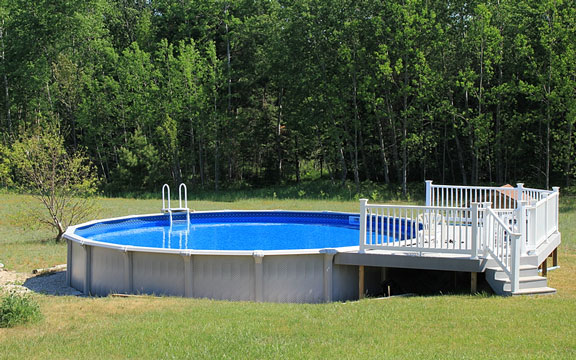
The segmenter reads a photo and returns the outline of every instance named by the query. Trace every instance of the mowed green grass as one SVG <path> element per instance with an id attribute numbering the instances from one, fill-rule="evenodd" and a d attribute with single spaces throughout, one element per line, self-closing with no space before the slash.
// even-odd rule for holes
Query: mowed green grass
<path id="1" fill-rule="evenodd" d="M 83 298 L 36 295 L 44 315 L 44 321 L 11 329 L 0 329 L 0 359 L 30 358 L 34 359 L 61 358 L 69 359 L 132 358 L 154 359 L 165 358 L 373 358 L 576 358 L 576 245 L 576 201 L 564 197 L 560 222 L 564 241 L 560 254 L 560 269 L 549 272 L 549 283 L 559 291 L 557 295 L 506 298 L 491 296 L 469 296 L 457 295 L 387 299 L 383 300 L 369 299 L 356 302 L 311 305 L 307 304 L 278 304 L 218 301 L 176 298 Z M 0 252 L 0 260 L 9 268 L 23 271 L 65 262 L 65 246 L 44 242 L 50 235 L 40 230 L 25 232 L 16 227 L 17 219 L 6 220 L 24 198 L 17 195 L 0 195 Z M 228 202 L 199 201 L 189 204 L 197 210 L 222 209 L 296 209 L 357 211 L 357 202 L 261 199 Z M 100 199 L 102 217 L 159 212 L 159 200 Z"/>

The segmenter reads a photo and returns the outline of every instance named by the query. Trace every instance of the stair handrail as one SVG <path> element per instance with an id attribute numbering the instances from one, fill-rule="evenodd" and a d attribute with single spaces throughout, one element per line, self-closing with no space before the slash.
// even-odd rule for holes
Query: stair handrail
<path id="1" fill-rule="evenodd" d="M 523 239 L 523 230 L 519 228 L 519 232 L 514 232 L 513 228 L 508 224 L 507 225 L 487 203 L 483 210 L 485 212 L 484 221 L 482 225 L 483 229 L 483 238 L 482 242 L 485 251 L 490 254 L 498 265 L 509 277 L 511 284 L 511 292 L 514 293 L 520 289 L 519 284 L 521 250 Z M 497 239 L 496 246 L 494 246 L 490 238 L 490 230 L 492 230 L 492 235 L 496 237 L 501 234 L 488 226 L 490 225 L 489 217 L 501 227 L 505 229 L 509 236 L 510 246 L 509 251 L 505 250 L 505 245 L 506 239 Z M 520 206 L 517 210 L 518 223 L 522 226 L 525 222 L 525 213 L 523 209 L 522 202 L 520 202 Z"/>

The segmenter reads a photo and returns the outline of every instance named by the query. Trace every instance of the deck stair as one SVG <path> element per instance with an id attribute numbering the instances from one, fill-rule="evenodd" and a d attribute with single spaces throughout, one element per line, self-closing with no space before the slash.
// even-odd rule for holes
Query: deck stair
<path id="1" fill-rule="evenodd" d="M 486 280 L 492 288 L 496 294 L 507 296 L 524 295 L 533 295 L 552 294 L 556 293 L 556 289 L 547 286 L 547 278 L 538 275 L 538 256 L 523 256 L 520 261 L 519 278 L 519 289 L 515 292 L 511 292 L 511 283 L 506 273 L 496 266 L 487 266 L 485 273 Z"/>
<path id="2" fill-rule="evenodd" d="M 185 219 L 188 224 L 190 221 L 190 209 L 188 208 L 187 197 L 187 188 L 185 184 L 181 183 L 179 187 L 179 207 L 171 207 L 170 192 L 170 188 L 168 184 L 164 184 L 162 188 L 162 212 L 169 214 L 170 226 L 172 226 L 174 222 L 179 220 L 175 219 L 174 216 L 175 213 L 185 213 L 186 216 Z"/>

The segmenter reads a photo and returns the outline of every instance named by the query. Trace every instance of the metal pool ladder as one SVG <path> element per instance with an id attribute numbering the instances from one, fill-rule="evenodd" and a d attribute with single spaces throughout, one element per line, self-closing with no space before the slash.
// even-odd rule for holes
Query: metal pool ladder
<path id="1" fill-rule="evenodd" d="M 186 214 L 186 220 L 189 224 L 190 220 L 190 211 L 187 204 L 187 188 L 185 184 L 181 183 L 179 187 L 179 207 L 171 207 L 170 192 L 170 188 L 168 184 L 164 184 L 162 188 L 162 212 L 169 214 L 170 222 L 171 227 L 173 223 L 173 214 L 185 212 Z"/>

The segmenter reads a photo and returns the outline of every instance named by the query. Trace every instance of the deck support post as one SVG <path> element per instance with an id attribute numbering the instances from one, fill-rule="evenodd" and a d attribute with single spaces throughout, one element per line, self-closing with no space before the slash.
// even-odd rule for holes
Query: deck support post
<path id="1" fill-rule="evenodd" d="M 388 278 L 388 268 L 384 267 L 382 267 L 381 270 L 381 281 L 386 281 Z"/>
<path id="2" fill-rule="evenodd" d="M 472 294 L 476 294 L 478 292 L 477 289 L 477 283 L 478 273 L 474 272 L 471 272 L 470 275 L 471 282 L 470 285 L 471 292 Z"/>
<path id="3" fill-rule="evenodd" d="M 364 299 L 365 295 L 365 282 L 364 277 L 365 273 L 365 269 L 364 265 L 359 265 L 359 285 L 358 289 L 359 293 L 359 297 L 358 295 L 359 300 Z"/>
<path id="4" fill-rule="evenodd" d="M 384 294 L 384 296 L 390 297 L 391 295 L 391 287 L 389 283 L 388 284 L 387 282 L 388 278 L 388 268 L 384 267 L 382 267 L 381 270 L 381 284 L 383 284 L 387 283 L 386 288 L 383 288 Z"/>
<path id="5" fill-rule="evenodd" d="M 548 264 L 548 259 L 546 258 L 541 265 L 542 273 L 543 276 L 547 276 L 548 270 L 547 262 Z"/>
<path id="6" fill-rule="evenodd" d="M 556 248 L 552 253 L 552 263 L 553 267 L 557 267 L 558 265 L 558 248 Z"/>

